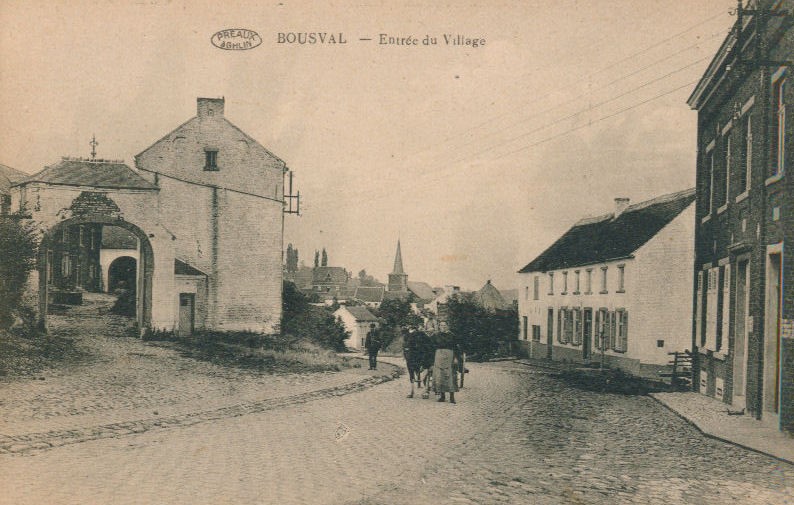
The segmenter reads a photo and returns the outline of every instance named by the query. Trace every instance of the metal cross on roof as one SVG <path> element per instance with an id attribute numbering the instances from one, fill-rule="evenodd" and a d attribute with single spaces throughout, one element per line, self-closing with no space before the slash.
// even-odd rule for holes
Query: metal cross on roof
<path id="1" fill-rule="evenodd" d="M 90 143 L 89 143 L 92 147 L 91 155 L 91 159 L 93 162 L 96 158 L 96 147 L 99 143 L 95 140 L 95 135 L 92 135 L 92 139 Z"/>

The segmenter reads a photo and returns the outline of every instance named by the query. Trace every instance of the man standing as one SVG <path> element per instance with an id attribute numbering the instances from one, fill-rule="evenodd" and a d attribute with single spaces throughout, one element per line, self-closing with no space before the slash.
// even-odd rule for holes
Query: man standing
<path id="1" fill-rule="evenodd" d="M 367 349 L 369 358 L 369 370 L 376 370 L 377 364 L 377 355 L 380 349 L 381 344 L 380 339 L 379 332 L 374 323 L 372 323 L 365 339 L 365 348 Z"/>

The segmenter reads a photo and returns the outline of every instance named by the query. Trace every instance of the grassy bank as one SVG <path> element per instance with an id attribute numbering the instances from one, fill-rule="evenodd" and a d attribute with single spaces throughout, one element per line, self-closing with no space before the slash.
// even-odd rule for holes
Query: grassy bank
<path id="1" fill-rule="evenodd" d="M 177 337 L 169 333 L 150 333 L 145 338 L 149 343 L 174 349 L 184 356 L 224 366 L 229 366 L 269 373 L 301 373 L 334 371 L 361 366 L 359 361 L 337 356 L 335 352 L 308 340 L 272 335 L 264 335 L 246 332 L 201 332 L 189 337 Z"/>
<path id="2" fill-rule="evenodd" d="M 76 340 L 67 336 L 49 335 L 23 336 L 7 331 L 0 331 L 0 377 L 22 377 L 35 375 L 51 369 L 72 365 L 89 360 L 91 356 L 88 352 L 77 344 Z"/>

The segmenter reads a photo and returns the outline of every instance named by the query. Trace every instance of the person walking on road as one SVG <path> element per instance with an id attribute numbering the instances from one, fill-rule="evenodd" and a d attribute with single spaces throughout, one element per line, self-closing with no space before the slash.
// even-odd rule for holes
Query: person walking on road
<path id="1" fill-rule="evenodd" d="M 443 331 L 436 334 L 436 347 L 432 378 L 435 392 L 440 394 L 438 401 L 443 403 L 446 399 L 446 393 L 450 394 L 450 403 L 456 403 L 454 393 L 458 390 L 455 369 L 455 343 L 453 335 Z"/>
<path id="2" fill-rule="evenodd" d="M 365 347 L 367 350 L 369 358 L 369 370 L 376 370 L 377 364 L 377 355 L 380 349 L 381 345 L 379 332 L 374 323 L 372 323 L 365 339 Z"/>

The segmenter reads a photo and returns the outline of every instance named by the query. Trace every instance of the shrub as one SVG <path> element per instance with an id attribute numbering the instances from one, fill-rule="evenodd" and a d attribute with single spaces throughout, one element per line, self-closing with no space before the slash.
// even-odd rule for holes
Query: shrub
<path id="1" fill-rule="evenodd" d="M 329 308 L 310 305 L 308 300 L 297 288 L 292 282 L 285 282 L 283 293 L 283 308 L 281 326 L 281 336 L 289 340 L 305 340 L 314 342 L 324 347 L 338 351 L 345 350 L 344 342 L 349 336 L 342 323 L 336 319 Z"/>
<path id="2" fill-rule="evenodd" d="M 16 323 L 22 326 L 28 326 L 32 327 L 34 314 L 30 308 L 26 308 L 23 300 L 30 271 L 35 267 L 36 255 L 38 243 L 38 230 L 33 222 L 23 220 L 17 215 L 0 216 L 0 301 L 0 329 L 7 329 Z"/>

